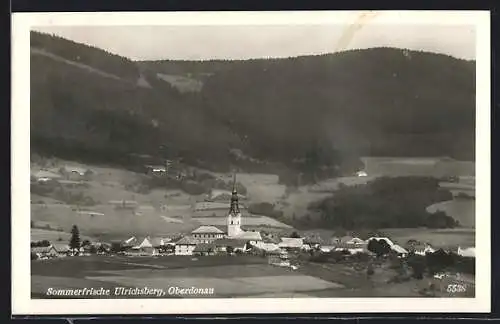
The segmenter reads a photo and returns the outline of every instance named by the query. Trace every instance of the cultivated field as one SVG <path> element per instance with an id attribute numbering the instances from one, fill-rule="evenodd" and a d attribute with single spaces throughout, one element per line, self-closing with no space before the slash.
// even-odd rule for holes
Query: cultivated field
<path id="1" fill-rule="evenodd" d="M 48 288 L 60 289 L 75 288 L 103 288 L 112 290 L 116 287 L 142 288 L 144 287 L 168 290 L 169 287 L 191 288 L 214 288 L 214 295 L 166 295 L 162 298 L 229 297 L 402 297 L 421 297 L 420 290 L 436 280 L 432 279 L 412 280 L 402 283 L 387 283 L 396 273 L 383 265 L 375 266 L 375 274 L 370 277 L 366 277 L 366 269 L 355 264 L 318 264 L 301 261 L 297 271 L 268 265 L 266 258 L 250 256 L 183 257 L 179 256 L 165 257 L 120 257 L 90 256 L 38 261 L 32 261 L 32 276 L 31 280 L 32 298 L 48 298 L 45 294 Z M 438 287 L 446 286 L 447 282 L 438 282 Z M 454 297 L 441 291 L 440 296 Z M 470 289 L 466 295 L 473 295 L 474 291 Z M 110 298 L 124 298 L 111 295 Z"/>
<path id="2" fill-rule="evenodd" d="M 414 157 L 410 158 L 396 157 L 363 157 L 363 161 L 365 165 L 365 170 L 369 176 L 402 176 L 406 175 L 442 177 L 449 176 L 475 176 L 475 163 L 471 161 L 457 161 L 452 159 L 442 158 L 424 158 Z"/>
<path id="3" fill-rule="evenodd" d="M 470 228 L 464 228 L 435 230 L 422 228 L 413 229 L 409 228 L 407 229 L 384 229 L 380 231 L 387 235 L 394 241 L 403 245 L 411 239 L 417 240 L 429 244 L 435 248 L 451 248 L 455 249 L 459 246 L 464 247 L 475 247 L 475 230 Z"/>

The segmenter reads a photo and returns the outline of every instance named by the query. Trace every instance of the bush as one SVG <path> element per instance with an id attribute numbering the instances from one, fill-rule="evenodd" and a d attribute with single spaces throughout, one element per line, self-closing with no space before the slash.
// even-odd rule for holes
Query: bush
<path id="1" fill-rule="evenodd" d="M 420 227 L 441 228 L 454 227 L 459 225 L 454 219 L 441 212 L 431 214 L 426 211 L 428 206 L 441 201 L 450 200 L 453 196 L 450 191 L 440 188 L 438 179 L 428 177 L 409 177 L 379 178 L 371 181 L 364 185 L 356 185 L 338 189 L 334 195 L 319 202 L 313 203 L 308 206 L 309 210 L 320 214 L 319 221 L 308 225 L 312 227 L 335 228 L 341 227 L 347 229 L 370 228 L 397 228 L 406 227 L 411 228 Z"/>
<path id="2" fill-rule="evenodd" d="M 373 239 L 369 241 L 367 248 L 369 251 L 374 253 L 379 257 L 389 254 L 391 252 L 391 248 L 385 240 L 381 240 Z"/>
<path id="3" fill-rule="evenodd" d="M 418 255 L 412 255 L 407 259 L 408 265 L 412 270 L 412 277 L 416 279 L 423 279 L 423 276 L 426 269 L 426 262 L 425 257 Z"/>

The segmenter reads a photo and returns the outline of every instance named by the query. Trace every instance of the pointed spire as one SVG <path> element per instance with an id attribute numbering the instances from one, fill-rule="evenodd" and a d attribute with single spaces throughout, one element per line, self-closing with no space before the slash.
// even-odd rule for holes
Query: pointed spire
<path id="1" fill-rule="evenodd" d="M 236 187 L 236 173 L 233 173 L 233 187 L 232 192 L 235 193 L 237 192 Z"/>
<path id="2" fill-rule="evenodd" d="M 232 214 L 236 214 L 240 212 L 239 207 L 237 190 L 236 189 L 236 175 L 234 172 L 233 177 L 233 189 L 231 198 L 230 213 Z"/>

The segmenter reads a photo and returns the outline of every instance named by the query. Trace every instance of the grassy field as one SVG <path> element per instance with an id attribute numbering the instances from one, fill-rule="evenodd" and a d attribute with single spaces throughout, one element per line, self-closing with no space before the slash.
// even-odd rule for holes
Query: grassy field
<path id="1" fill-rule="evenodd" d="M 415 157 L 411 158 L 399 157 L 363 157 L 363 161 L 365 165 L 365 171 L 371 176 L 401 176 L 406 175 L 442 177 L 447 176 L 475 176 L 475 163 L 471 161 L 459 161 L 451 159 L 439 158 L 433 158 Z"/>
<path id="2" fill-rule="evenodd" d="M 53 243 L 68 243 L 71 237 L 71 233 L 67 232 L 63 232 L 52 230 L 48 230 L 35 228 L 31 228 L 31 241 L 34 242 L 38 241 L 47 240 Z M 95 241 L 95 238 L 85 235 L 81 235 L 80 237 L 82 241 L 84 240 Z"/>
<path id="3" fill-rule="evenodd" d="M 421 242 L 426 242 L 435 248 L 451 248 L 455 249 L 459 246 L 464 247 L 471 247 L 475 246 L 475 230 L 473 229 L 464 228 L 436 230 L 421 228 L 412 229 L 408 228 L 409 229 L 384 229 L 380 231 L 390 237 L 393 241 L 403 245 L 405 245 L 408 240 L 413 239 L 417 240 Z"/>
<path id="4" fill-rule="evenodd" d="M 93 256 L 95 257 L 80 257 L 51 260 L 37 261 L 32 262 L 32 298 L 43 298 L 44 294 L 48 288 L 64 289 L 70 287 L 80 288 L 87 287 L 146 287 L 167 289 L 172 286 L 185 287 L 214 288 L 216 297 L 250 296 L 271 293 L 305 292 L 310 291 L 341 288 L 341 285 L 279 267 L 268 265 L 265 258 L 248 256 L 200 257 L 195 261 L 190 257 L 134 258 Z"/>
<path id="5" fill-rule="evenodd" d="M 475 228 L 475 200 L 461 200 L 453 199 L 455 200 L 446 201 L 431 205 L 427 209 L 428 212 L 442 211 L 460 222 L 461 226 L 471 228 Z"/>
<path id="6" fill-rule="evenodd" d="M 168 290 L 169 287 L 181 287 L 214 288 L 214 294 L 207 296 L 167 295 L 163 298 L 176 297 L 383 297 L 421 297 L 420 290 L 431 283 L 434 279 L 413 280 L 403 283 L 394 284 L 386 282 L 394 275 L 394 271 L 383 265 L 375 266 L 375 274 L 367 278 L 365 268 L 351 264 L 318 264 L 301 261 L 297 271 L 268 265 L 266 258 L 247 256 L 183 257 L 178 256 L 168 257 L 118 257 L 90 256 L 38 261 L 32 261 L 31 265 L 32 275 L 31 280 L 32 298 L 48 298 L 45 294 L 48 288 L 60 289 L 75 288 L 103 288 L 112 290 L 116 287 L 142 288 L 144 287 Z M 111 295 L 110 298 L 122 298 Z M 447 282 L 440 282 L 441 287 Z"/>
<path id="7" fill-rule="evenodd" d="M 475 230 L 471 228 L 441 229 L 413 228 L 390 228 L 386 229 L 379 229 L 378 232 L 382 235 L 389 237 L 392 241 L 404 247 L 409 240 L 412 239 L 425 243 L 426 242 L 435 248 L 451 248 L 455 249 L 459 246 L 464 247 L 471 247 L 475 246 Z M 320 236 L 326 243 L 333 235 L 338 237 L 344 235 L 359 236 L 365 239 L 368 232 L 367 230 L 349 231 L 347 233 L 344 231 L 340 232 L 335 230 L 325 229 L 313 229 L 301 232 L 304 235 Z"/>

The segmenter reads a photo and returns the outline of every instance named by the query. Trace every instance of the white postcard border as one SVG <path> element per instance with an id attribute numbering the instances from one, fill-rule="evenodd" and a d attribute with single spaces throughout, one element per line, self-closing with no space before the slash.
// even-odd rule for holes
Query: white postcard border
<path id="1" fill-rule="evenodd" d="M 389 11 L 370 13 L 377 19 L 370 19 L 369 24 L 421 24 L 476 25 L 476 108 L 476 298 L 307 298 L 179 299 L 137 299 L 71 300 L 39 300 L 30 298 L 30 262 L 29 256 L 30 190 L 29 186 L 30 162 L 30 90 L 30 28 L 34 26 L 53 25 L 264 25 L 299 24 L 347 24 L 355 22 L 363 12 L 344 11 L 340 12 L 316 11 L 296 12 L 222 12 L 146 13 L 142 12 L 112 13 L 13 13 L 12 18 L 12 127 L 11 135 L 12 195 L 11 231 L 12 235 L 12 311 L 13 315 L 102 314 L 183 314 L 272 313 L 345 313 L 412 312 L 458 312 L 462 313 L 481 312 L 490 312 L 491 303 L 490 182 L 490 13 L 486 11 Z"/>

